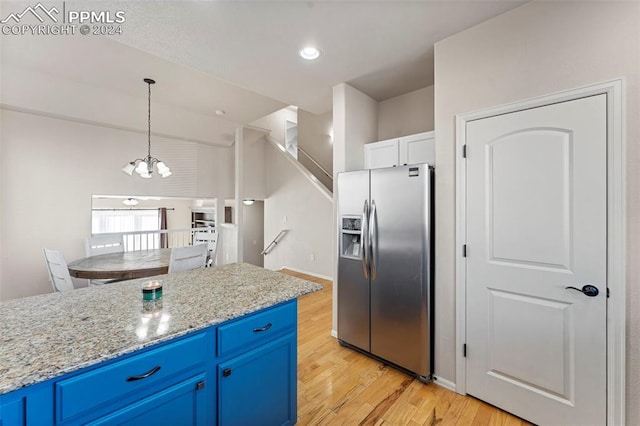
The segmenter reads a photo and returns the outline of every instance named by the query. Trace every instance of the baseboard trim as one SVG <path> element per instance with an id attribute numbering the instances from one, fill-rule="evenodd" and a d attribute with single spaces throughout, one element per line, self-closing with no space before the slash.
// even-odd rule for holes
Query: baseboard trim
<path id="1" fill-rule="evenodd" d="M 331 330 L 331 336 L 335 338 L 339 337 L 337 335 L 337 331 L 335 330 Z"/>
<path id="2" fill-rule="evenodd" d="M 282 266 L 281 269 L 287 269 L 296 272 L 308 275 L 322 279 L 328 280 L 329 281 L 333 281 L 333 277 L 331 277 L 320 274 L 310 272 L 295 268 L 288 266 Z"/>
<path id="3" fill-rule="evenodd" d="M 452 382 L 443 378 L 433 375 L 433 383 L 444 388 L 445 388 L 454 392 L 456 391 L 456 387 L 455 383 Z"/>

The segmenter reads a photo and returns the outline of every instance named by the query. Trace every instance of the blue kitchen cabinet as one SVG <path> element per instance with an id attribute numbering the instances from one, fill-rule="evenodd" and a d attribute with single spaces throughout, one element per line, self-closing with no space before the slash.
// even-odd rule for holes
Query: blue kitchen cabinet
<path id="1" fill-rule="evenodd" d="M 259 425 L 286 425 L 295 424 L 297 416 L 297 301 L 293 300 L 222 325 L 217 328 L 217 353 L 219 357 L 217 368 L 217 381 L 218 385 L 217 400 L 218 424 L 222 426 Z"/>
<path id="2" fill-rule="evenodd" d="M 17 390 L 0 396 L 0 426 L 75 425 L 79 424 L 102 425 L 225 425 L 287 425 L 296 423 L 297 409 L 297 300 L 292 300 L 192 333 L 71 373 Z"/>
<path id="3" fill-rule="evenodd" d="M 53 386 L 51 382 L 46 382 L 2 395 L 0 395 L 0 426 L 32 426 L 49 425 L 53 424 Z"/>
<path id="4" fill-rule="evenodd" d="M 296 333 L 290 333 L 282 337 L 218 365 L 218 418 L 220 426 L 243 425 L 291 425 L 295 423 L 297 415 L 296 404 L 297 387 L 296 368 Z"/>

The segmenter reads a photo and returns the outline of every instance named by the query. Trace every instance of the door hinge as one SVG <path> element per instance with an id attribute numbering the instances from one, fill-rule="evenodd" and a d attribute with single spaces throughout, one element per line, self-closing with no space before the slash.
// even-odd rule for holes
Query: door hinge
<path id="1" fill-rule="evenodd" d="M 467 256 L 467 246 L 465 243 L 462 247 L 462 256 L 466 258 Z"/>
<path id="2" fill-rule="evenodd" d="M 608 288 L 606 289 L 607 291 L 606 290 L 607 298 L 611 297 L 610 296 L 610 289 Z"/>
<path id="3" fill-rule="evenodd" d="M 467 358 L 467 344 L 465 344 L 467 343 L 463 344 L 463 357 Z"/>
<path id="4" fill-rule="evenodd" d="M 467 158 L 467 146 L 465 143 L 462 147 L 462 156 L 463 158 Z"/>

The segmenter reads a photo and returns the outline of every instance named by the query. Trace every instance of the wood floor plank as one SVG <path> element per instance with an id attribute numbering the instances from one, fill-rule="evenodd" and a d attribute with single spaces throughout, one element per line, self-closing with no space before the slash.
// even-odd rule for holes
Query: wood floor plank
<path id="1" fill-rule="evenodd" d="M 461 415 L 459 423 L 464 424 L 472 424 L 475 417 L 481 404 L 481 402 L 476 399 L 472 397 L 468 397 L 466 400 L 466 405 Z"/>
<path id="2" fill-rule="evenodd" d="M 481 404 L 481 406 L 479 407 L 473 422 L 472 425 L 476 426 L 480 426 L 489 425 L 489 424 L 493 411 L 492 407 L 486 404 Z"/>
<path id="3" fill-rule="evenodd" d="M 367 403 L 357 406 L 359 407 L 353 414 L 342 421 L 342 419 L 340 416 L 336 418 L 337 424 L 354 425 L 360 424 L 364 418 L 366 418 L 371 411 L 373 411 L 374 407 Z"/>
<path id="4" fill-rule="evenodd" d="M 449 408 L 444 414 L 442 418 L 442 425 L 457 425 L 461 423 L 471 423 L 473 419 L 468 419 L 465 421 L 462 416 L 466 409 L 467 405 L 469 402 L 469 398 L 456 394 L 453 398 L 451 404 Z"/>
<path id="5" fill-rule="evenodd" d="M 303 296 L 299 299 L 298 318 L 298 425 L 427 425 L 431 426 L 456 425 L 474 425 L 478 426 L 497 425 L 530 425 L 520 419 L 472 397 L 462 396 L 434 384 L 425 385 L 414 378 L 354 350 L 342 346 L 331 336 L 332 306 L 332 285 L 330 281 L 288 270 L 283 270 L 279 272 L 324 285 L 324 290 Z"/>

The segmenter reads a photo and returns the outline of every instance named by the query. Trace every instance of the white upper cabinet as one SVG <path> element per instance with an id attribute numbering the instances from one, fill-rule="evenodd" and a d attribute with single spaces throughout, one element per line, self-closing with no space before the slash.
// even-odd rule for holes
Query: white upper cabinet
<path id="1" fill-rule="evenodd" d="M 367 144 L 364 144 L 365 168 L 370 169 L 425 163 L 431 165 L 435 165 L 435 137 L 433 131 Z"/>
<path id="2" fill-rule="evenodd" d="M 399 139 L 392 139 L 368 144 L 364 144 L 365 168 L 370 169 L 390 167 L 397 166 L 399 159 Z"/>
<path id="3" fill-rule="evenodd" d="M 435 139 L 434 132 L 432 131 L 404 137 L 399 139 L 399 165 L 421 164 L 425 163 L 431 165 L 435 165 Z"/>

